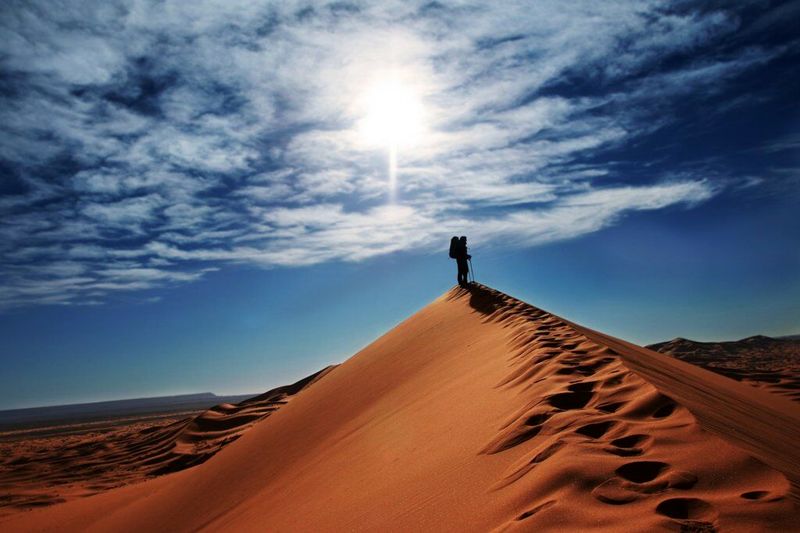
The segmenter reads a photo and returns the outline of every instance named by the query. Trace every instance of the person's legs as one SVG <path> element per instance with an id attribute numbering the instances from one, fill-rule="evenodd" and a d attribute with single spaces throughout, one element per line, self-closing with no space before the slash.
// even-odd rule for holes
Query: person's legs
<path id="1" fill-rule="evenodd" d="M 466 259 L 458 259 L 457 263 L 458 265 L 458 277 L 457 277 L 459 285 L 466 286 L 468 282 L 468 267 Z"/>

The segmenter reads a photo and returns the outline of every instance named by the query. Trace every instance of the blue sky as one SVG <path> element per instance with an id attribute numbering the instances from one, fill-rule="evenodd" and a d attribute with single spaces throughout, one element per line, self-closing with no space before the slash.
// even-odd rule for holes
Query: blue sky
<path id="1" fill-rule="evenodd" d="M 183 392 L 258 392 L 342 360 L 452 285 L 456 269 L 444 253 L 451 234 L 468 234 L 479 280 L 579 322 L 643 344 L 680 336 L 703 340 L 800 333 L 800 111 L 800 40 L 796 33 L 800 2 L 504 2 L 496 4 L 460 2 L 66 2 L 5 2 L 0 9 L 0 269 L 0 408 Z M 395 172 L 389 172 L 390 143 L 397 149 Z"/>

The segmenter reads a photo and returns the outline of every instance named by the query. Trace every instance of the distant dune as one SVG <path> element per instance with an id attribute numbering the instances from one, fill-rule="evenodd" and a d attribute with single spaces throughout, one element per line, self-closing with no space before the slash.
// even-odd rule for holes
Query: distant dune
<path id="1" fill-rule="evenodd" d="M 680 338 L 647 346 L 652 350 L 671 355 L 682 360 L 774 393 L 783 395 L 800 403 L 800 336 L 795 335 L 776 338 L 758 335 L 736 341 L 718 342 L 701 342 Z"/>
<path id="2" fill-rule="evenodd" d="M 488 288 L 477 285 L 470 290 L 453 289 L 332 370 L 200 466 L 82 499 L 7 517 L 0 524 L 3 531 L 179 531 L 202 530 L 251 531 L 789 531 L 796 529 L 800 491 L 800 409 L 795 403 L 681 361 L 580 326 Z"/>
<path id="3" fill-rule="evenodd" d="M 0 411 L 0 441 L 4 432 L 43 429 L 48 427 L 106 422 L 113 419 L 138 417 L 154 415 L 166 415 L 172 413 L 203 410 L 222 402 L 237 402 L 254 395 L 220 396 L 208 392 L 201 393 L 130 399 L 18 409 Z"/>
<path id="4" fill-rule="evenodd" d="M 222 403 L 192 417 L 164 420 L 164 414 L 152 417 L 120 418 L 98 422 L 51 426 L 28 431 L 52 433 L 57 436 L 0 441 L 0 516 L 16 510 L 50 505 L 181 470 L 203 463 L 225 446 L 234 441 L 256 422 L 268 416 L 285 404 L 299 391 L 329 371 L 330 367 L 288 386 L 283 386 L 235 404 Z M 104 402 L 98 410 L 96 404 L 77 404 L 56 409 L 57 413 L 46 415 L 48 420 L 65 421 L 54 416 L 59 413 L 70 419 L 103 415 L 141 413 L 143 408 L 149 413 L 193 405 L 200 400 L 206 406 L 210 400 L 221 398 L 210 394 L 204 394 Z M 32 413 L 37 420 L 44 419 L 38 414 L 47 409 L 37 409 Z M 11 437 L 16 437 L 20 431 L 11 431 Z"/>

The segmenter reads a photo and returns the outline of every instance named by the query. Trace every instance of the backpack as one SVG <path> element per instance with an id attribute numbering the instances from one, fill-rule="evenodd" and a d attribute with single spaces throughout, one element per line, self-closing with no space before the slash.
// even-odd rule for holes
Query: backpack
<path id="1" fill-rule="evenodd" d="M 451 239 L 449 253 L 449 257 L 454 259 L 458 257 L 459 243 L 458 237 L 454 235 Z"/>

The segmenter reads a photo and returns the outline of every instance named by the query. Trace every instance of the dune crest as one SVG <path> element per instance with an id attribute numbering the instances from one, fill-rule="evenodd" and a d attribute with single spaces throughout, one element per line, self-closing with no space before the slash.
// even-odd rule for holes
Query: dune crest
<path id="1" fill-rule="evenodd" d="M 795 526 L 799 453 L 777 439 L 797 439 L 800 415 L 795 404 L 701 369 L 584 328 L 494 290 L 479 285 L 466 289 L 453 289 L 372 343 L 202 465 L 176 474 L 12 518 L 0 524 L 5 529 L 128 531 L 154 530 L 337 531 L 347 530 L 546 531 L 602 529 L 646 531 L 788 530 Z M 785 425 L 780 431 L 770 429 L 776 419 Z"/>

